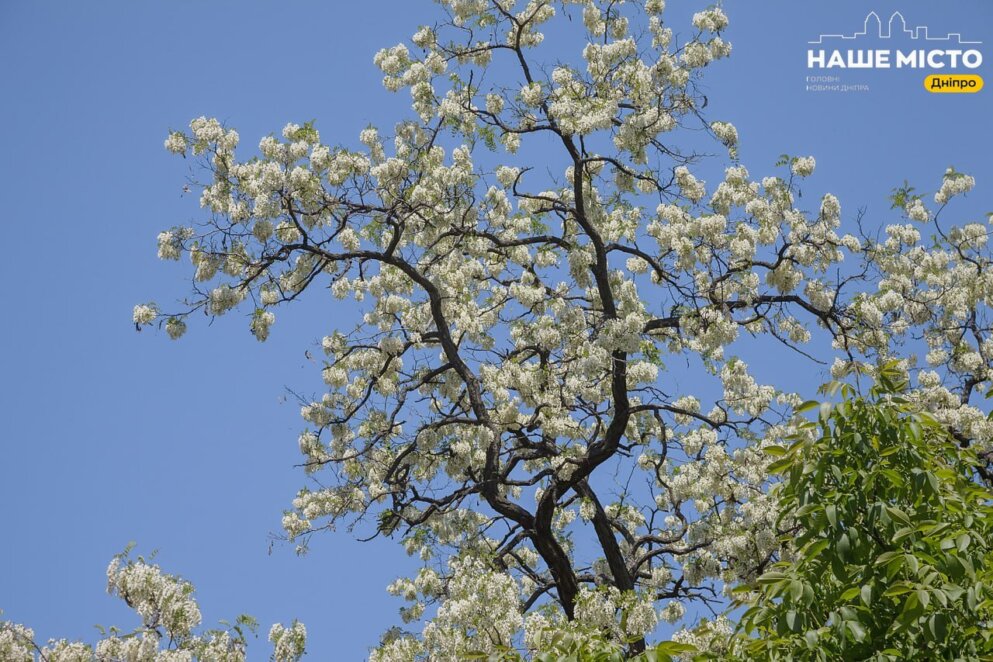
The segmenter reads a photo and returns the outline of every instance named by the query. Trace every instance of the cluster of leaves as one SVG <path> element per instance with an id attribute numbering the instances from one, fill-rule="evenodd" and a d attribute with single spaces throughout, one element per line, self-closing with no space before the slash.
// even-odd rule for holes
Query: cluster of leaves
<path id="1" fill-rule="evenodd" d="M 993 653 L 993 569 L 990 544 L 993 538 L 993 493 L 977 479 L 977 454 L 957 441 L 929 415 L 914 408 L 901 394 L 907 389 L 899 370 L 891 366 L 882 370 L 869 398 L 855 398 L 851 385 L 832 383 L 824 391 L 843 395 L 840 404 L 820 404 L 816 440 L 802 435 L 790 446 L 767 449 L 782 456 L 770 467 L 785 477 L 777 489 L 788 528 L 796 532 L 795 557 L 778 562 L 752 584 L 738 589 L 748 607 L 741 619 L 742 630 L 752 636 L 742 647 L 748 659 L 972 659 Z"/>

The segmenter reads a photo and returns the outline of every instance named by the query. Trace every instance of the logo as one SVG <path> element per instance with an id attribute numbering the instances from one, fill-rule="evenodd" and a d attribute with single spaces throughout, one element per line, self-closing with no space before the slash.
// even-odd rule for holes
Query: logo
<path id="1" fill-rule="evenodd" d="M 822 34 L 807 44 L 820 47 L 807 49 L 807 69 L 935 69 L 976 69 L 983 63 L 983 53 L 978 47 L 983 42 L 964 39 L 961 33 L 955 32 L 933 36 L 928 26 L 923 24 L 909 29 L 902 13 L 894 11 L 885 25 L 874 10 L 866 16 L 862 30 L 849 34 Z M 897 43 L 895 48 L 868 48 L 866 42 L 876 40 Z"/>

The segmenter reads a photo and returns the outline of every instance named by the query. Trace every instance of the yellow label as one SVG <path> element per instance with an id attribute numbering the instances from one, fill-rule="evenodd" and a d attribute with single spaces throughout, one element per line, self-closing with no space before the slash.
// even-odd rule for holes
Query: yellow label
<path id="1" fill-rule="evenodd" d="M 927 76 L 924 80 L 924 86 L 929 92 L 936 93 L 975 93 L 979 91 L 983 88 L 984 82 L 981 76 L 976 74 L 933 74 Z"/>

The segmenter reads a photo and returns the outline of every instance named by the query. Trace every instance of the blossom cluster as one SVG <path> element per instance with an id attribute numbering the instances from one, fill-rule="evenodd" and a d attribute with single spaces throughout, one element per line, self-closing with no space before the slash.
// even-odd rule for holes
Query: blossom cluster
<path id="1" fill-rule="evenodd" d="M 255 620 L 243 615 L 225 628 L 197 632 L 201 622 L 201 613 L 191 584 L 179 577 L 165 573 L 157 566 L 140 557 L 133 559 L 129 557 L 130 549 L 114 557 L 107 569 L 108 592 L 121 598 L 140 617 L 141 625 L 132 632 L 123 633 L 116 628 L 109 628 L 106 635 L 94 645 L 64 639 L 52 640 L 43 645 L 36 643 L 34 632 L 29 628 L 7 621 L 0 621 L 0 660 L 7 662 L 35 662 L 37 652 L 43 662 L 195 662 L 244 662 L 247 658 L 246 632 L 256 629 Z M 306 631 L 303 625 L 295 621 L 290 628 L 275 624 L 268 636 L 274 647 L 272 662 L 298 662 L 305 653 Z"/>

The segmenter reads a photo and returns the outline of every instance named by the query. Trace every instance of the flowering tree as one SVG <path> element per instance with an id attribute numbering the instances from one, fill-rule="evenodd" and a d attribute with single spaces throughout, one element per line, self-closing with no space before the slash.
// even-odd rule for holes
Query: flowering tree
<path id="1" fill-rule="evenodd" d="M 53 640 L 42 646 L 35 642 L 34 633 L 30 628 L 6 621 L 0 621 L 0 660 L 7 662 L 92 662 L 191 662 L 196 659 L 206 662 L 245 662 L 249 636 L 258 626 L 251 616 L 240 615 L 233 624 L 221 622 L 227 627 L 198 632 L 202 617 L 192 584 L 179 577 L 165 573 L 156 565 L 141 557 L 130 559 L 130 548 L 112 560 L 107 570 L 108 592 L 121 598 L 141 619 L 141 626 L 128 633 L 112 627 L 95 646 L 65 639 Z M 289 628 L 275 623 L 270 630 L 269 639 L 274 648 L 271 658 L 274 662 L 298 662 L 304 653 L 306 634 L 304 625 L 295 621 Z"/>
<path id="2" fill-rule="evenodd" d="M 398 579 L 389 590 L 410 602 L 401 615 L 421 632 L 390 631 L 373 660 L 443 659 L 517 646 L 537 650 L 560 632 L 603 632 L 637 654 L 660 618 L 685 626 L 674 637 L 703 649 L 721 646 L 732 626 L 722 617 L 697 628 L 701 605 L 720 612 L 730 586 L 754 579 L 789 549 L 789 535 L 769 486 L 769 447 L 785 436 L 808 434 L 795 410 L 802 398 L 756 382 L 745 362 L 732 355 L 748 338 L 766 337 L 798 352 L 813 336 L 833 343 L 836 377 L 895 358 L 916 386 L 906 397 L 944 424 L 961 444 L 987 448 L 993 428 L 973 401 L 986 381 L 993 350 L 986 307 L 993 289 L 985 225 L 949 228 L 940 217 L 950 199 L 972 189 L 973 178 L 949 169 L 931 202 L 907 186 L 892 195 L 900 220 L 878 238 L 841 234 L 842 206 L 830 193 L 810 210 L 799 204 L 798 183 L 814 172 L 814 158 L 784 157 L 780 174 L 755 180 L 736 159 L 737 131 L 730 123 L 704 120 L 697 82 L 705 67 L 732 52 L 721 35 L 729 20 L 718 7 L 698 12 L 680 39 L 663 23 L 664 0 L 442 0 L 439 20 L 374 58 L 388 90 L 409 92 L 413 110 L 388 137 L 372 126 L 360 133 L 361 149 L 325 145 L 313 124 L 289 124 L 248 159 L 237 156 L 239 135 L 213 119 L 199 118 L 166 140 L 167 149 L 201 163 L 203 224 L 160 233 L 159 257 L 172 260 L 188 255 L 195 268 L 193 291 L 174 311 L 143 303 L 133 311 L 136 326 L 159 325 L 177 339 L 193 313 L 248 312 L 252 334 L 265 341 L 279 309 L 308 293 L 355 300 L 362 321 L 356 329 L 323 329 L 325 393 L 302 407 L 307 426 L 298 439 L 310 479 L 282 520 L 287 536 L 304 548 L 312 534 L 345 523 L 398 539 L 424 562 L 416 577 Z M 701 131 L 727 148 L 729 164 L 717 185 L 706 186 L 695 150 Z M 716 387 L 692 393 L 676 391 L 679 363 Z M 920 227 L 935 235 L 933 245 L 922 244 Z M 926 344 L 926 366 L 913 353 Z"/>

